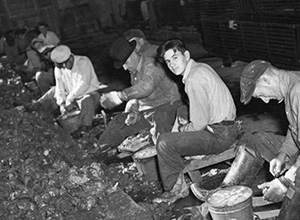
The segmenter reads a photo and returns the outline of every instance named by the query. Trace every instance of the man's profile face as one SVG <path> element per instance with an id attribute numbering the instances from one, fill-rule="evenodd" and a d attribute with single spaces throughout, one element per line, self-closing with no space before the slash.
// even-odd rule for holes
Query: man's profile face
<path id="1" fill-rule="evenodd" d="M 279 101 L 280 103 L 283 99 L 282 95 L 279 93 L 277 88 L 271 83 L 267 81 L 258 81 L 256 84 L 256 86 L 252 96 L 260 99 L 264 102 L 266 103 L 270 103 L 268 102 L 273 99 Z"/>
<path id="2" fill-rule="evenodd" d="M 163 57 L 168 67 L 175 75 L 179 75 L 183 74 L 186 68 L 188 62 L 188 58 L 185 52 L 183 55 L 183 53 L 176 49 L 170 49 L 166 51 Z"/>
<path id="3" fill-rule="evenodd" d="M 128 70 L 130 73 L 131 74 L 135 73 L 137 69 L 139 62 L 139 58 L 136 53 L 137 52 L 133 52 L 126 61 L 123 65 L 124 70 Z"/>

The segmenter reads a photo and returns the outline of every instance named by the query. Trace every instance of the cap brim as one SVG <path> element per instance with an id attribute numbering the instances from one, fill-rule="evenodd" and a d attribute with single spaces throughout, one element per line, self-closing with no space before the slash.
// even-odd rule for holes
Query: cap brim
<path id="1" fill-rule="evenodd" d="M 240 101 L 242 103 L 244 103 L 244 105 L 248 104 L 252 98 L 252 96 L 254 92 L 256 87 L 256 83 L 257 81 L 263 74 L 266 70 L 271 64 L 269 62 L 265 62 L 265 65 L 257 71 L 257 73 L 253 79 L 247 84 L 243 83 L 240 84 L 240 90 L 241 94 Z M 244 74 L 244 70 L 245 71 L 247 72 L 246 68 L 243 70 L 242 75 L 243 77 L 244 75 L 246 79 L 247 74 Z M 241 82 L 243 81 L 241 78 Z"/>
<path id="2" fill-rule="evenodd" d="M 251 83 L 251 85 L 248 85 L 247 92 L 245 96 L 245 92 L 241 91 L 241 95 L 240 102 L 244 104 L 245 105 L 249 103 L 252 98 L 252 96 L 254 92 L 256 85 L 255 83 Z"/>
<path id="3" fill-rule="evenodd" d="M 134 50 L 136 46 L 136 41 L 134 40 L 129 42 L 132 46 L 132 48 L 124 58 L 124 59 L 120 61 L 121 60 L 115 60 L 114 62 L 114 66 L 116 69 L 120 69 L 125 63 L 130 56 Z"/>

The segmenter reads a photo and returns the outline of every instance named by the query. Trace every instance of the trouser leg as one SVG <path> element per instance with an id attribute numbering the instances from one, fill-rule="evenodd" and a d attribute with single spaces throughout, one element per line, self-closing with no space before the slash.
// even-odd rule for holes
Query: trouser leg
<path id="1" fill-rule="evenodd" d="M 92 121 L 94 117 L 95 113 L 95 111 L 97 108 L 99 104 L 100 94 L 96 91 L 94 92 L 92 92 L 86 95 L 82 98 L 78 100 L 77 101 L 79 107 L 81 111 L 79 119 L 80 123 L 80 127 L 81 125 L 86 126 L 90 126 L 92 125 Z"/>
<path id="2" fill-rule="evenodd" d="M 237 137 L 238 132 L 237 128 L 233 125 L 229 126 L 221 126 L 214 130 L 214 134 L 206 129 L 200 131 L 190 132 L 177 132 L 161 134 L 157 142 L 157 154 L 160 173 L 163 185 L 165 191 L 170 191 L 174 185 L 180 173 L 184 168 L 185 164 L 182 156 L 203 155 L 217 154 L 222 152 L 229 148 Z"/>
<path id="3" fill-rule="evenodd" d="M 55 111 L 58 107 L 58 106 L 54 97 L 55 93 L 55 87 L 53 87 L 47 91 L 41 98 L 39 98 L 37 102 L 41 104 L 46 111 L 50 112 Z"/>
<path id="4" fill-rule="evenodd" d="M 251 186 L 254 181 L 257 174 L 262 167 L 265 160 L 269 162 L 274 158 L 280 148 L 284 138 L 283 136 L 275 134 L 271 132 L 264 132 L 260 133 L 255 133 L 249 135 L 241 141 L 242 145 L 240 145 L 235 158 L 233 162 L 229 171 L 225 177 L 223 181 L 222 186 L 229 185 L 242 185 Z"/>
<path id="5" fill-rule="evenodd" d="M 183 105 L 183 104 L 181 101 L 177 101 L 173 103 L 168 103 L 157 107 L 156 109 L 155 107 L 155 112 L 153 115 L 153 117 L 148 119 L 150 122 L 150 124 L 152 120 L 156 125 L 156 129 L 155 134 L 157 138 L 159 134 L 162 134 L 171 131 L 176 118 L 177 110 L 179 107 Z"/>
<path id="6" fill-rule="evenodd" d="M 147 128 L 151 128 L 151 126 L 149 122 L 143 117 L 136 123 L 132 125 L 127 126 L 125 123 L 128 113 L 121 113 L 113 118 L 109 123 L 108 126 L 101 135 L 98 141 L 99 146 L 100 145 L 108 145 L 112 147 L 116 147 L 120 144 L 129 136 L 136 134 L 140 131 Z"/>
<path id="7" fill-rule="evenodd" d="M 35 79 L 40 90 L 42 94 L 45 94 L 51 87 L 55 85 L 55 81 L 53 71 L 53 69 L 52 69 L 47 72 L 45 71 L 40 71 L 35 74 Z"/>

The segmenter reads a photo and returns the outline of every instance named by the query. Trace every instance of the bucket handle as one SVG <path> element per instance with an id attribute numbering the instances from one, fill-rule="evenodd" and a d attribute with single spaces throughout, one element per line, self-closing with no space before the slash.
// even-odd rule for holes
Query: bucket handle
<path id="1" fill-rule="evenodd" d="M 257 214 L 253 214 L 253 220 L 261 220 L 259 216 Z"/>

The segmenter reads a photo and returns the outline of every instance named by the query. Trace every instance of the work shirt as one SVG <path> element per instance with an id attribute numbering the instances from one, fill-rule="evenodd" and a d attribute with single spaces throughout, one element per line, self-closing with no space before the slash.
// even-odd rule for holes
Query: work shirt
<path id="1" fill-rule="evenodd" d="M 57 46 L 60 41 L 60 40 L 57 35 L 53 32 L 51 31 L 47 31 L 46 35 L 45 37 L 42 33 L 38 35 L 38 38 L 42 40 L 44 40 L 42 41 L 46 44 L 44 45 L 52 45 Z"/>
<path id="2" fill-rule="evenodd" d="M 285 109 L 287 118 L 289 122 L 289 127 L 285 139 L 279 152 L 284 152 L 290 157 L 299 152 L 300 144 L 300 80 L 299 73 L 291 71 L 286 71 L 282 74 L 279 74 L 280 86 L 281 93 L 283 94 L 285 103 Z"/>
<path id="3" fill-rule="evenodd" d="M 177 84 L 171 79 L 169 77 L 159 63 L 158 63 L 152 58 L 141 56 L 136 72 L 130 75 L 131 81 L 132 86 L 123 90 L 128 100 L 137 99 L 139 106 L 139 110 L 143 110 L 158 106 L 164 104 L 169 103 L 173 103 L 181 98 L 178 88 Z"/>
<path id="4" fill-rule="evenodd" d="M 233 99 L 229 90 L 225 84 L 219 76 L 209 65 L 202 63 L 198 63 L 191 59 L 190 59 L 184 72 L 182 81 L 185 85 L 185 91 L 188 95 L 189 103 L 190 122 L 184 126 L 182 131 L 196 131 L 201 130 L 207 127 L 208 125 L 221 122 L 224 120 L 234 120 L 236 116 L 236 108 Z"/>
<path id="5" fill-rule="evenodd" d="M 74 63 L 72 69 L 70 70 L 62 68 L 60 69 L 55 67 L 54 71 L 56 84 L 55 93 L 55 97 L 59 106 L 64 102 L 68 105 L 76 99 L 78 99 L 89 93 L 99 89 L 99 82 L 96 75 L 92 64 L 89 58 L 84 56 L 74 56 Z"/>

